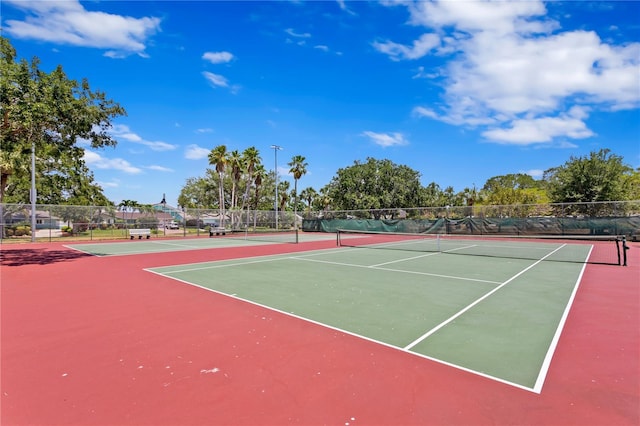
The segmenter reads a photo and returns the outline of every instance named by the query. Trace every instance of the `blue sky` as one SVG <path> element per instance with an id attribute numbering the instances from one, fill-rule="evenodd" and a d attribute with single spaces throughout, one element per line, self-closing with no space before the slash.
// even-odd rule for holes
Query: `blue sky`
<path id="1" fill-rule="evenodd" d="M 640 2 L 570 2 L 380 1 L 177 2 L 169 1 L 2 1 L 2 31 L 24 59 L 39 56 L 43 70 L 49 71 L 61 63 L 70 79 L 88 79 L 92 89 L 104 91 L 127 110 L 128 116 L 115 119 L 113 133 L 118 147 L 85 151 L 85 159 L 108 198 L 117 203 L 124 199 L 156 204 L 165 192 L 168 203 L 175 205 L 186 178 L 203 176 L 208 166 L 207 154 L 220 143 L 240 151 L 255 145 L 268 171 L 275 167 L 273 144 L 279 145 L 278 163 L 281 179 L 289 179 L 286 163 L 296 154 L 306 157 L 308 171 L 298 186 L 319 189 L 330 182 L 336 171 L 368 157 L 388 159 L 421 172 L 423 185 L 436 182 L 443 188 L 482 187 L 489 177 L 512 173 L 528 173 L 539 179 L 542 171 L 598 149 L 609 148 L 633 168 L 640 165 Z"/>

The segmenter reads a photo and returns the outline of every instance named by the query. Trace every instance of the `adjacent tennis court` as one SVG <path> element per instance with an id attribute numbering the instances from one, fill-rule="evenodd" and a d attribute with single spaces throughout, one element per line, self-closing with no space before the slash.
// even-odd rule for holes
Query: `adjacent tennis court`
<path id="1" fill-rule="evenodd" d="M 97 256 L 116 256 L 153 253 L 219 248 L 227 248 L 260 245 L 279 244 L 293 244 L 297 242 L 306 242 L 334 240 L 335 235 L 317 233 L 296 235 L 296 232 L 279 232 L 249 233 L 241 232 L 224 236 L 217 236 L 213 238 L 177 238 L 142 240 L 134 240 L 122 242 L 67 244 L 66 247 L 89 254 Z"/>
<path id="2" fill-rule="evenodd" d="M 495 257 L 490 260 L 476 256 L 451 256 L 446 253 L 474 249 L 474 254 L 489 254 L 487 245 L 478 253 L 478 241 L 443 241 L 432 239 L 425 244 L 439 245 L 439 251 L 416 254 L 416 244 L 424 244 L 426 240 L 396 241 L 390 246 L 376 242 L 377 251 L 364 248 L 344 248 L 299 254 L 261 257 L 153 268 L 149 271 L 267 307 L 417 355 L 432 359 L 516 386 L 537 392 L 541 390 L 549 363 L 592 246 L 579 244 L 510 241 L 492 242 L 489 248 L 505 254 L 519 252 L 537 260 Z M 398 250 L 400 244 L 410 244 L 410 250 Z"/>

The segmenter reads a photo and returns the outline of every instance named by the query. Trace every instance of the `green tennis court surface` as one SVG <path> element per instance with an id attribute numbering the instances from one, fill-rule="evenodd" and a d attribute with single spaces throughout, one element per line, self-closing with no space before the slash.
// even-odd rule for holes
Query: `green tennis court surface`
<path id="1" fill-rule="evenodd" d="M 302 253 L 212 262 L 148 269 L 154 273 L 260 305 L 408 352 L 535 392 L 541 391 L 545 376 L 584 268 L 584 263 L 546 260 L 568 257 L 587 259 L 591 245 L 537 244 L 538 260 L 494 257 L 449 255 L 445 252 L 422 253 L 400 250 L 372 250 L 364 248 L 342 248 Z"/>
<path id="2" fill-rule="evenodd" d="M 205 238 L 178 238 L 139 240 L 127 240 L 123 242 L 88 243 L 65 245 L 69 248 L 98 256 L 108 256 L 127 255 L 203 249 L 284 243 L 295 243 L 295 233 L 288 232 L 259 235 L 246 235 L 242 233 L 223 237 Z M 299 242 L 330 240 L 335 240 L 335 234 L 314 233 L 310 234 L 299 233 Z"/>

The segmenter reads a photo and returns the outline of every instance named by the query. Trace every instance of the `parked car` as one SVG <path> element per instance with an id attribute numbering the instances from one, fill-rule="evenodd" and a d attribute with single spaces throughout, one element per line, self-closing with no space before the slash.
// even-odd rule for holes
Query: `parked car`
<path id="1" fill-rule="evenodd" d="M 177 222 L 173 221 L 166 223 L 165 226 L 166 229 L 179 229 L 179 226 Z"/>

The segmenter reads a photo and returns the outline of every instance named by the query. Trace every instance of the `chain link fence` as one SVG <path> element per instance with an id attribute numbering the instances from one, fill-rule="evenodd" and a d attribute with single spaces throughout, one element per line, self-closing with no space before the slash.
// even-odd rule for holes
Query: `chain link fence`
<path id="1" fill-rule="evenodd" d="M 229 232 L 282 230 L 293 229 L 295 220 L 293 212 L 283 211 L 266 211 L 226 210 L 222 212 L 217 209 L 181 209 L 160 205 L 123 210 L 109 206 L 36 205 L 35 212 L 35 232 L 32 234 L 32 204 L 0 204 L 0 239 L 3 243 L 23 241 L 107 240 L 131 238 L 131 230 L 148 230 L 151 238 L 165 237 L 210 236 L 209 231 L 216 228 L 224 228 Z"/>
<path id="2" fill-rule="evenodd" d="M 460 206 L 331 211 L 313 211 L 299 212 L 297 217 L 290 211 L 261 211 L 176 208 L 160 204 L 147 207 L 124 210 L 107 206 L 35 205 L 35 234 L 31 229 L 32 213 L 30 204 L 0 204 L 0 241 L 4 243 L 16 241 L 107 240 L 130 238 L 130 229 L 148 229 L 152 238 L 165 237 L 209 237 L 210 229 L 223 228 L 229 232 L 240 231 L 269 231 L 290 230 L 297 226 L 304 231 L 334 232 L 334 228 L 344 227 L 344 220 L 353 225 L 358 221 L 369 221 L 366 226 L 397 224 L 395 230 L 410 232 L 427 232 L 426 227 L 437 227 L 431 231 L 447 233 L 494 233 L 498 227 L 501 233 L 542 233 L 563 235 L 580 233 L 628 235 L 633 241 L 640 236 L 640 200 L 614 202 Z"/>

